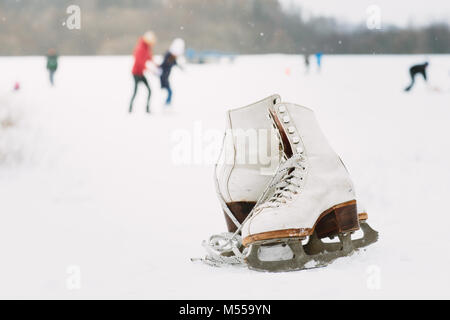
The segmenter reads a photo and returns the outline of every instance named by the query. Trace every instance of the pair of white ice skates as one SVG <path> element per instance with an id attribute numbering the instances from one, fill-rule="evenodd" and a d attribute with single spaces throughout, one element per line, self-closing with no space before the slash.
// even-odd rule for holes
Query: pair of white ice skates
<path id="1" fill-rule="evenodd" d="M 379 235 L 366 223 L 367 213 L 358 210 L 353 184 L 342 161 L 330 146 L 321 131 L 312 110 L 295 104 L 281 102 L 280 95 L 274 95 L 246 107 L 228 111 L 228 125 L 220 158 L 215 173 L 217 192 L 224 210 L 229 233 L 212 236 L 204 245 L 208 252 L 203 261 L 213 265 L 230 264 L 247 264 L 251 269 L 275 272 L 297 270 L 324 266 L 338 258 L 377 241 Z M 352 233 L 361 228 L 364 235 L 361 239 L 351 240 Z M 336 237 L 340 241 L 324 243 L 321 239 Z"/>

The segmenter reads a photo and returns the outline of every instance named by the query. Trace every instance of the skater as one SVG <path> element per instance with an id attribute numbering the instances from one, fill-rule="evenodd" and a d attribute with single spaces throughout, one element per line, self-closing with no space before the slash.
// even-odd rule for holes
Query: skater
<path id="1" fill-rule="evenodd" d="M 319 73 L 321 69 L 321 62 L 323 53 L 322 52 L 318 52 L 314 55 L 316 56 L 316 60 Z"/>
<path id="2" fill-rule="evenodd" d="M 19 82 L 15 82 L 13 87 L 13 91 L 15 92 L 20 90 L 20 83 Z"/>
<path id="3" fill-rule="evenodd" d="M 49 79 L 52 86 L 54 86 L 54 75 L 58 67 L 58 57 L 56 53 L 55 49 L 50 49 L 48 50 L 47 59 L 47 69 L 49 73 Z"/>
<path id="4" fill-rule="evenodd" d="M 156 41 L 156 35 L 151 31 L 147 31 L 138 41 L 134 53 L 134 58 L 135 60 L 132 72 L 134 80 L 134 91 L 130 102 L 129 111 L 131 113 L 133 108 L 133 104 L 137 91 L 138 85 L 141 81 L 145 85 L 148 91 L 146 110 L 147 113 L 150 113 L 150 104 L 151 90 L 146 77 L 144 75 L 144 71 L 146 68 L 146 62 L 152 60 L 152 49 Z"/>
<path id="5" fill-rule="evenodd" d="M 167 98 L 165 102 L 166 106 L 170 106 L 172 99 L 172 89 L 169 80 L 170 73 L 173 66 L 177 65 L 177 58 L 183 54 L 185 45 L 184 40 L 178 38 L 173 41 L 169 50 L 164 57 L 163 63 L 160 65 L 161 71 L 160 79 L 161 83 L 161 88 L 167 90 Z"/>
<path id="6" fill-rule="evenodd" d="M 304 56 L 304 57 L 305 73 L 309 73 L 310 63 L 310 61 L 309 54 L 305 53 Z"/>
<path id="7" fill-rule="evenodd" d="M 429 63 L 427 62 L 425 62 L 425 63 L 412 66 L 409 71 L 411 79 L 411 83 L 408 87 L 403 90 L 406 92 L 407 92 L 411 90 L 415 83 L 415 77 L 417 74 L 421 74 L 423 77 L 425 81 L 427 81 L 426 68 L 427 68 Z"/>

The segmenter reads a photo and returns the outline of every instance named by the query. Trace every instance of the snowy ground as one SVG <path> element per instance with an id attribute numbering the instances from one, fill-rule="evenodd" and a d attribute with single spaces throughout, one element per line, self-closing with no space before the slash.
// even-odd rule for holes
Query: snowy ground
<path id="1" fill-rule="evenodd" d="M 162 110 L 163 95 L 155 78 L 151 77 L 153 115 L 144 114 L 144 88 L 135 102 L 135 114 L 126 113 L 132 85 L 130 57 L 62 57 L 56 79 L 56 88 L 48 87 L 44 58 L 0 58 L 0 119 L 13 119 L 13 125 L 0 129 L 0 298 L 235 298 L 239 299 L 380 298 L 449 298 L 450 271 L 450 217 L 446 206 L 450 190 L 450 128 L 450 56 L 429 56 L 431 89 L 420 80 L 410 94 L 401 92 L 408 83 L 408 66 L 425 58 L 420 56 L 325 56 L 321 75 L 313 69 L 305 75 L 301 57 L 275 55 L 238 58 L 234 64 L 187 65 L 184 72 L 175 69 L 172 79 L 175 90 L 173 111 Z M 339 260 L 327 268 L 280 274 L 259 273 L 242 268 L 215 268 L 190 262 L 190 258 L 204 255 L 200 242 L 211 234 L 225 231 L 225 223 L 216 197 L 212 178 L 214 138 L 223 134 L 225 110 L 253 102 L 274 93 L 280 93 L 284 100 L 309 106 L 315 110 L 323 129 L 351 172 L 360 198 L 368 209 L 371 225 L 380 232 L 380 241 L 363 252 Z M 182 132 L 193 137 L 192 156 L 183 161 L 173 155 L 180 142 L 174 138 Z M 11 93 L 15 80 L 21 83 L 21 91 Z"/>

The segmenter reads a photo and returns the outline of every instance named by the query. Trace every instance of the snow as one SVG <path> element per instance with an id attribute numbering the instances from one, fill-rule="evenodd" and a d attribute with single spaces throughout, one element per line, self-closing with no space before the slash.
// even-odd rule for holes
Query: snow
<path id="1" fill-rule="evenodd" d="M 272 261 L 289 260 L 293 258 L 293 253 L 291 249 L 287 246 L 285 245 L 272 245 L 274 246 L 266 247 L 260 247 L 258 250 L 258 258 L 262 261 Z"/>
<path id="2" fill-rule="evenodd" d="M 446 208 L 450 186 L 450 149 L 448 120 L 450 116 L 450 55 L 430 56 L 430 87 L 420 80 L 410 93 L 402 92 L 409 82 L 407 69 L 412 63 L 424 61 L 423 56 L 324 56 L 321 74 L 315 71 L 313 58 L 309 74 L 305 74 L 302 56 L 269 55 L 238 57 L 233 64 L 186 65 L 184 72 L 177 69 L 173 73 L 174 101 L 173 110 L 163 110 L 164 93 L 160 91 L 157 79 L 151 76 L 153 115 L 145 114 L 145 91 L 142 87 L 135 102 L 135 111 L 131 116 L 127 111 L 132 88 L 131 57 L 61 57 L 55 88 L 49 88 L 43 57 L 0 57 L 0 120 L 7 112 L 15 125 L 0 129 L 0 153 L 9 154 L 0 159 L 0 258 L 0 298 L 101 298 L 216 299 L 411 298 L 449 298 L 450 273 L 450 217 Z M 202 240 L 225 230 L 225 223 L 214 189 L 212 160 L 225 125 L 224 111 L 254 102 L 274 93 L 280 93 L 283 100 L 309 106 L 315 110 L 324 131 L 352 174 L 360 199 L 368 210 L 370 225 L 381 233 L 379 242 L 356 254 L 338 260 L 327 268 L 277 274 L 261 273 L 238 267 L 215 268 L 190 261 L 191 257 L 203 257 Z M 189 156 L 182 162 L 175 160 L 182 134 L 192 137 Z M 18 92 L 11 92 L 16 80 L 22 85 Z"/>

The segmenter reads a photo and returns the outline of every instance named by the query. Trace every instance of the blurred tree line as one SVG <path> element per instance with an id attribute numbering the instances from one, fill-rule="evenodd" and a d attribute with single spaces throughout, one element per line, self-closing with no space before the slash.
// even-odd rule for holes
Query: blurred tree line
<path id="1" fill-rule="evenodd" d="M 16 0 L 0 0 L 0 55 L 28 55 L 45 54 L 49 48 L 56 48 L 61 54 L 72 55 L 115 54 L 129 54 L 133 50 L 137 37 L 150 29 L 156 32 L 159 40 L 155 49 L 158 53 L 166 49 L 174 37 L 181 37 L 185 39 L 189 47 L 198 50 L 214 50 L 237 53 L 312 53 L 318 51 L 329 53 L 362 53 L 366 54 L 401 53 L 450 53 L 450 30 L 447 23 L 439 23 L 427 26 L 402 28 L 385 27 L 381 30 L 369 30 L 365 25 L 349 27 L 330 18 L 316 17 L 305 20 L 300 17 L 300 7 L 283 11 L 277 0 Z M 66 11 L 67 7 L 75 4 L 81 7 L 81 30 L 70 30 L 64 24 L 69 15 Z"/>

